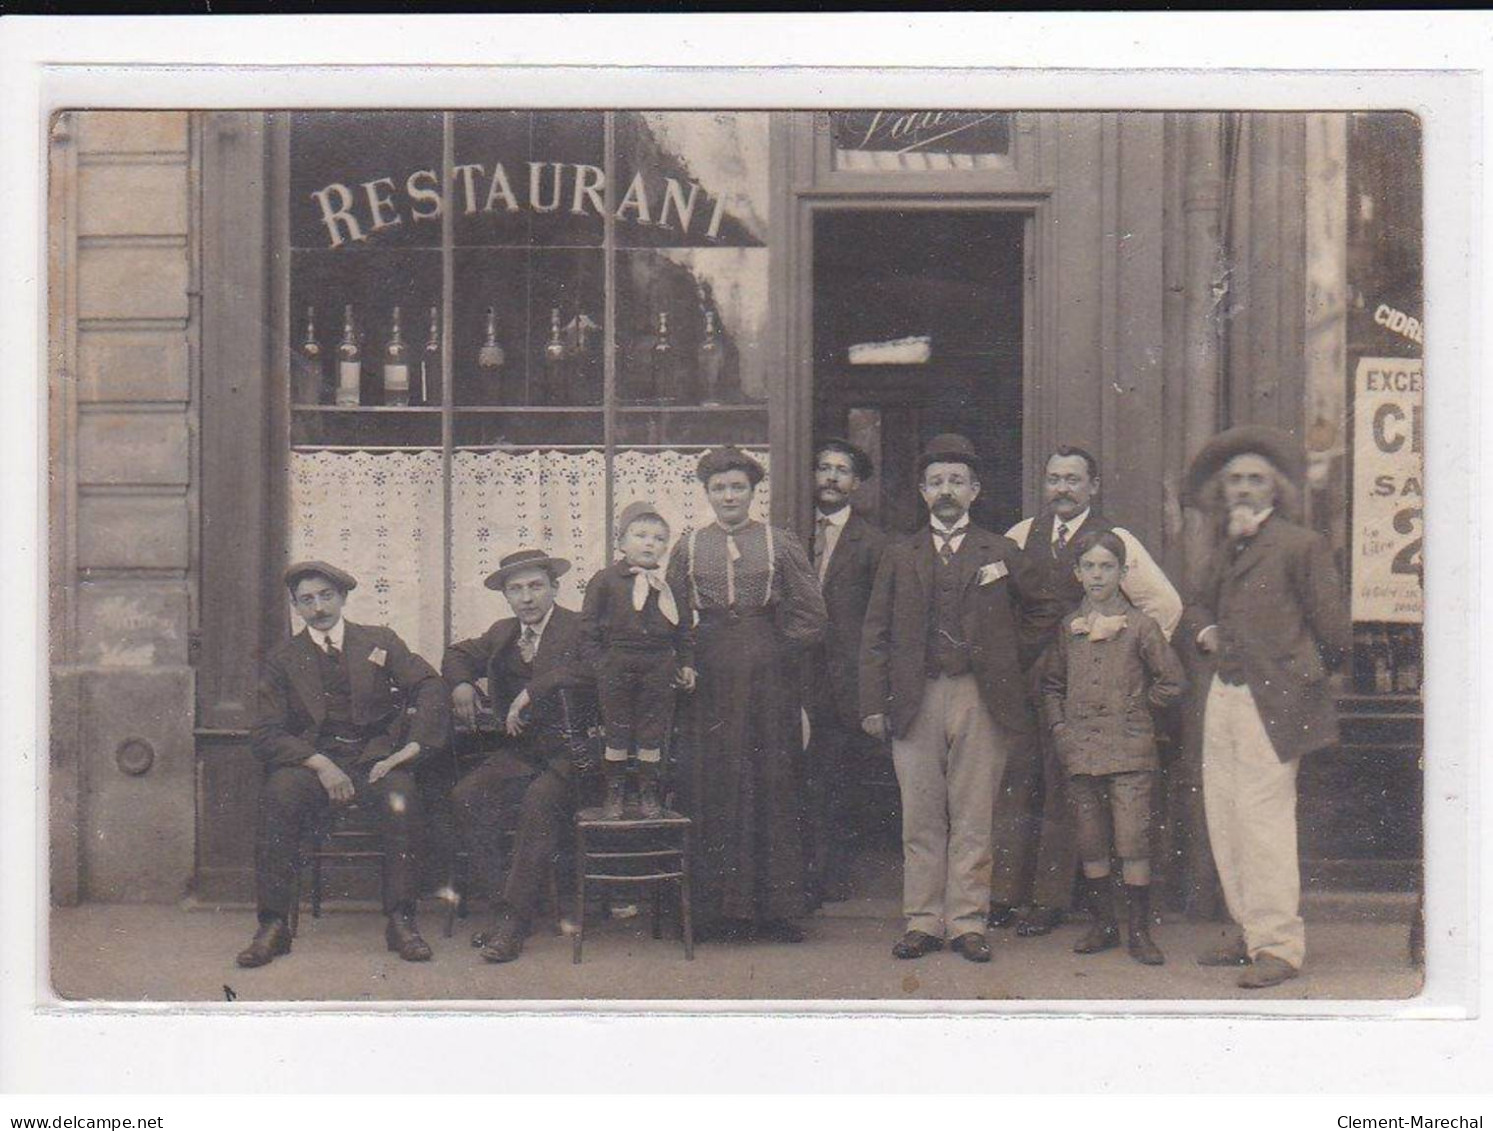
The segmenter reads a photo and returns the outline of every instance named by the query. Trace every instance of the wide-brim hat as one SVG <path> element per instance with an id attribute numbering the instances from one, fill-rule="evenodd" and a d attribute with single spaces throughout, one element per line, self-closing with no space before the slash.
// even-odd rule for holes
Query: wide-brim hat
<path id="1" fill-rule="evenodd" d="M 943 433 L 935 436 L 927 442 L 918 462 L 918 471 L 920 475 L 929 465 L 936 463 L 963 463 L 969 466 L 978 474 L 980 466 L 979 457 L 972 442 L 965 437 L 955 433 Z"/>
<path id="2" fill-rule="evenodd" d="M 291 564 L 284 572 L 283 577 L 287 588 L 293 592 L 301 579 L 308 576 L 323 576 L 344 594 L 357 587 L 357 580 L 347 572 L 321 560 L 306 560 Z"/>
<path id="3" fill-rule="evenodd" d="M 726 445 L 709 450 L 700 459 L 697 465 L 697 477 L 701 483 L 708 484 L 710 477 L 727 471 L 738 470 L 745 472 L 754 487 L 762 481 L 766 473 L 761 464 L 749 454 L 733 445 Z"/>
<path id="4" fill-rule="evenodd" d="M 619 536 L 626 531 L 632 523 L 643 518 L 652 518 L 662 523 L 665 527 L 669 526 L 668 520 L 654 503 L 644 500 L 637 500 L 627 503 L 619 517 L 616 531 Z"/>
<path id="5" fill-rule="evenodd" d="M 814 444 L 814 457 L 825 451 L 839 452 L 849 457 L 852 463 L 852 469 L 856 477 L 863 481 L 871 479 L 874 474 L 874 464 L 868 453 L 850 441 L 841 437 L 831 437 Z"/>
<path id="6" fill-rule="evenodd" d="M 571 563 L 566 559 L 551 556 L 539 549 L 521 549 L 502 558 L 499 568 L 485 579 L 484 585 L 491 590 L 501 591 L 512 576 L 523 571 L 535 569 L 545 570 L 556 581 L 571 568 Z"/>
<path id="7" fill-rule="evenodd" d="M 1233 427 L 1217 434 L 1208 441 L 1193 460 L 1187 475 L 1186 488 L 1189 499 L 1196 499 L 1209 480 L 1234 457 L 1247 453 L 1260 455 L 1269 461 L 1283 474 L 1298 485 L 1303 477 L 1304 454 L 1300 443 L 1283 430 L 1266 425 L 1249 424 Z"/>

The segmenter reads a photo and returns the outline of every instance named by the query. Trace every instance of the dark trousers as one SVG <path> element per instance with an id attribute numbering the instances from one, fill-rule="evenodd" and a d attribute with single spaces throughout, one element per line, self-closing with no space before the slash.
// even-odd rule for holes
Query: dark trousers
<path id="1" fill-rule="evenodd" d="M 859 729 L 851 730 L 831 711 L 820 711 L 811 716 L 811 748 L 803 755 L 801 831 L 806 874 L 806 891 L 811 908 L 821 902 L 827 893 L 838 891 L 842 896 L 848 883 L 849 842 L 855 832 L 853 818 L 858 784 L 869 756 L 865 745 L 873 741 Z"/>
<path id="2" fill-rule="evenodd" d="M 996 801 L 993 825 L 993 855 L 992 902 L 1012 906 L 1035 905 L 1066 910 L 1070 906 L 1078 859 L 1076 835 L 1067 777 L 1047 732 L 1024 743 L 1019 754 L 1014 752 Z"/>
<path id="3" fill-rule="evenodd" d="M 635 745 L 638 750 L 661 750 L 673 715 L 676 662 L 674 649 L 613 648 L 606 653 L 598 665 L 599 704 L 608 748 L 626 751 Z"/>
<path id="4" fill-rule="evenodd" d="M 299 865 L 299 844 L 309 822 L 327 813 L 330 799 L 315 772 L 302 766 L 272 768 L 261 786 L 256 845 L 256 888 L 260 921 L 269 917 L 288 918 Z M 398 768 L 371 785 L 367 779 L 371 765 L 339 764 L 355 785 L 354 803 L 376 815 L 384 856 L 382 895 L 384 912 L 413 911 L 419 892 L 419 862 L 425 819 L 420 791 L 411 772 Z"/>
<path id="5" fill-rule="evenodd" d="M 451 794 L 456 827 L 471 858 L 476 888 L 490 897 L 494 908 L 505 906 L 527 929 L 560 848 L 561 833 L 575 805 L 571 782 L 551 769 L 517 772 L 510 758 L 492 758 L 463 777 Z M 505 842 L 510 831 L 513 835 L 512 859 L 504 873 Z"/>

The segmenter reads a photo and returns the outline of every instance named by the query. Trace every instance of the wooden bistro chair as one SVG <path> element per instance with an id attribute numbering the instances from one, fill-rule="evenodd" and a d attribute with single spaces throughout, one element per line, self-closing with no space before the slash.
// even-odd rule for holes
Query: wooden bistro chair
<path id="1" fill-rule="evenodd" d="M 660 940 L 664 889 L 674 885 L 678 893 L 678 926 L 686 960 L 693 960 L 693 937 L 690 886 L 692 820 L 670 808 L 672 796 L 666 794 L 666 804 L 658 817 L 646 817 L 634 806 L 626 807 L 619 818 L 607 819 L 599 806 L 579 809 L 575 818 L 576 841 L 575 908 L 572 941 L 572 962 L 580 965 L 582 957 L 588 884 L 652 889 L 652 937 Z M 665 750 L 664 765 L 670 766 L 672 749 Z M 599 760 L 601 743 L 596 743 L 596 756 Z"/>

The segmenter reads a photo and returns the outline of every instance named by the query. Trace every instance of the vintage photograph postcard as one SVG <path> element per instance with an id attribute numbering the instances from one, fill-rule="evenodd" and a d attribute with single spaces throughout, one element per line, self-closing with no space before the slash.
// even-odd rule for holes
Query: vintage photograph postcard
<path id="1" fill-rule="evenodd" d="M 976 104 L 687 109 L 399 106 L 265 110 L 68 106 L 46 116 L 50 673 L 48 981 L 64 1002 L 861 1002 L 1406 1002 L 1423 986 L 1423 134 L 1416 114 L 1390 109 L 1057 110 L 1011 106 L 996 89 Z"/>

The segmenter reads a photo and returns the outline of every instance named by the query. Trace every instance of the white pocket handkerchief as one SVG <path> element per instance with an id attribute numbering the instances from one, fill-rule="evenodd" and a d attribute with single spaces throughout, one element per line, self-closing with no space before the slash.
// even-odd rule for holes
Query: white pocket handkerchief
<path id="1" fill-rule="evenodd" d="M 375 647 L 369 654 L 368 660 L 376 666 L 382 667 L 387 663 L 387 652 L 381 647 Z"/>
<path id="2" fill-rule="evenodd" d="M 998 561 L 981 566 L 977 578 L 977 584 L 983 586 L 993 583 L 1008 575 L 1009 571 L 1005 561 Z"/>

